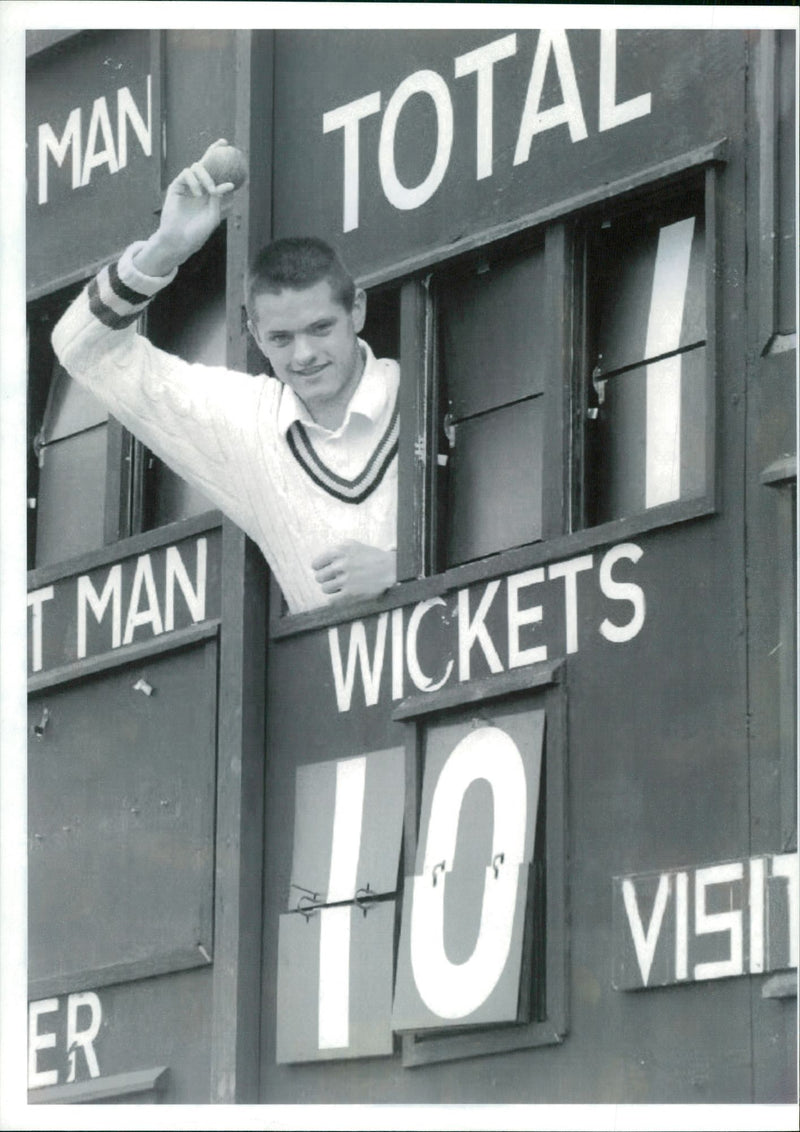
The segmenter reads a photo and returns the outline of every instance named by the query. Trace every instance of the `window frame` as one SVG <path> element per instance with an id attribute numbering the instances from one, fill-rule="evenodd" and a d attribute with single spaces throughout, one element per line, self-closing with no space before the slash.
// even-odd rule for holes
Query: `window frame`
<path id="1" fill-rule="evenodd" d="M 533 892 L 529 891 L 524 956 L 538 956 L 532 963 L 543 978 L 543 988 L 532 975 L 523 991 L 530 996 L 531 1019 L 521 1022 L 400 1034 L 403 1068 L 562 1043 L 568 1029 L 568 998 L 569 944 L 567 904 L 567 740 L 566 661 L 558 660 L 515 670 L 450 689 L 410 696 L 395 709 L 392 719 L 406 723 L 406 788 L 403 855 L 407 871 L 416 859 L 423 774 L 423 746 L 425 727 L 430 721 L 441 722 L 454 713 L 462 716 L 471 704 L 497 706 L 525 701 L 532 710 L 545 710 L 545 727 L 535 855 L 530 869 Z M 536 935 L 538 908 L 531 898 L 543 890 L 545 910 L 543 939 Z M 543 1017 L 534 1017 L 538 1006 Z"/>
<path id="2" fill-rule="evenodd" d="M 102 528 L 102 542 L 100 546 L 87 547 L 77 553 L 58 558 L 56 562 L 36 564 L 36 531 L 29 535 L 27 568 L 29 572 L 61 564 L 97 551 L 136 532 L 131 527 L 130 514 L 130 436 L 110 413 L 106 423 L 104 510 Z M 44 382 L 44 362 L 49 357 L 47 387 L 40 398 L 45 406 L 57 372 L 58 362 L 50 342 L 52 331 L 62 314 L 93 276 L 89 275 L 72 281 L 67 285 L 31 299 L 27 302 L 26 319 L 29 334 L 28 367 L 26 377 L 28 392 L 28 415 L 30 411 L 32 382 Z M 40 484 L 37 476 L 35 495 L 31 495 L 31 482 L 27 484 L 29 512 L 33 512 L 32 523 L 36 527 Z M 27 430 L 35 454 L 38 431 L 28 417 Z M 34 326 L 36 330 L 36 373 L 32 365 Z"/>
<path id="3" fill-rule="evenodd" d="M 215 514 L 217 509 L 211 505 L 203 510 L 154 523 L 150 521 L 151 503 L 150 469 L 155 456 L 109 412 L 106 427 L 106 451 L 104 507 L 102 527 L 102 544 L 41 565 L 36 565 L 36 532 L 28 536 L 29 548 L 27 568 L 29 572 L 68 563 L 132 537 L 158 530 L 170 525 Z M 46 336 L 45 342 L 38 336 L 36 344 L 37 371 L 35 380 L 43 380 L 43 359 L 50 357 L 50 375 L 48 387 L 52 385 L 57 361 L 49 340 L 56 323 L 79 293 L 103 267 L 118 260 L 120 251 L 93 265 L 87 274 L 82 272 L 44 293 L 31 295 L 27 304 L 26 321 L 32 345 L 34 327 Z M 211 248 L 206 247 L 195 259 L 194 272 L 212 256 L 220 261 L 224 295 L 227 259 L 227 226 L 224 222 L 215 234 Z M 151 315 L 149 305 L 137 321 L 137 331 L 150 340 Z M 26 382 L 30 389 L 32 375 L 31 357 L 33 352 L 29 344 Z M 27 421 L 27 432 L 33 437 L 32 421 Z M 43 390 L 42 404 L 47 403 L 47 390 Z M 26 492 L 30 498 L 30 483 L 26 483 Z M 37 512 L 29 503 L 29 511 Z"/>
<path id="4" fill-rule="evenodd" d="M 400 414 L 397 584 L 379 597 L 292 614 L 283 611 L 281 590 L 271 578 L 270 638 L 277 639 L 342 623 L 420 601 L 451 590 L 617 542 L 630 540 L 650 531 L 712 515 L 719 510 L 719 471 L 723 440 L 718 434 L 718 336 L 716 328 L 722 272 L 719 242 L 720 174 L 728 159 L 728 140 L 719 140 L 471 237 L 458 245 L 436 249 L 358 280 L 365 289 L 393 283 L 400 292 Z M 584 413 L 582 337 L 586 311 L 580 283 L 579 229 L 598 209 L 633 210 L 648 195 L 673 192 L 683 183 L 701 178 L 705 205 L 706 277 L 706 487 L 702 497 L 673 501 L 589 527 L 582 525 L 574 501 L 582 491 L 585 457 L 580 416 Z M 436 327 L 430 295 L 433 270 L 538 226 L 545 232 L 548 319 L 554 331 L 550 347 L 554 378 L 546 413 L 541 539 L 436 572 L 430 570 L 433 558 L 431 510 L 435 496 L 435 449 L 433 445 L 438 394 L 434 368 Z"/>
<path id="5" fill-rule="evenodd" d="M 518 545 L 532 547 L 564 532 L 565 504 L 568 481 L 565 474 L 564 447 L 568 440 L 565 429 L 569 405 L 568 363 L 571 357 L 571 341 L 566 332 L 570 309 L 567 287 L 568 266 L 571 243 L 569 230 L 562 220 L 538 228 L 531 227 L 515 234 L 516 239 L 486 241 L 466 256 L 443 261 L 425 280 L 426 308 L 425 366 L 427 407 L 426 429 L 417 433 L 425 453 L 422 472 L 427 482 L 427 514 L 423 506 L 420 522 L 428 519 L 423 533 L 425 552 L 417 560 L 416 576 L 450 576 L 453 571 L 516 549 L 512 546 L 489 552 L 449 566 L 439 566 L 446 553 L 447 528 L 440 514 L 440 483 L 442 476 L 437 459 L 441 418 L 442 376 L 439 372 L 439 314 L 430 284 L 434 275 L 446 276 L 462 267 L 464 260 L 478 262 L 485 257 L 487 248 L 499 259 L 517 259 L 527 244 L 535 244 L 539 238 L 543 247 L 546 309 L 543 321 L 550 331 L 544 350 L 545 370 L 555 375 L 541 393 L 543 412 L 543 439 L 540 537 Z M 398 502 L 398 513 L 404 510 L 402 493 Z M 401 372 L 406 361 L 401 356 Z M 555 376 L 561 371 L 561 381 Z"/>
<path id="6" fill-rule="evenodd" d="M 717 243 L 716 171 L 711 164 L 702 169 L 689 170 L 665 184 L 645 185 L 633 196 L 615 199 L 576 218 L 573 291 L 580 317 L 575 320 L 574 361 L 572 376 L 575 404 L 572 444 L 573 490 L 571 494 L 571 531 L 609 530 L 613 539 L 615 526 L 622 522 L 637 523 L 644 515 L 656 520 L 646 527 L 668 525 L 679 520 L 684 511 L 692 511 L 695 503 L 712 511 L 716 509 L 715 443 L 716 437 L 716 342 L 715 320 L 717 305 L 716 283 Z M 704 491 L 697 496 L 681 498 L 595 523 L 587 520 L 590 466 L 588 457 L 590 408 L 592 397 L 592 361 L 587 341 L 590 336 L 588 282 L 592 238 L 603 221 L 635 220 L 648 206 L 664 206 L 688 191 L 694 191 L 703 201 L 705 229 L 705 256 L 704 273 L 706 316 L 704 375 L 706 418 L 704 438 Z M 613 382 L 634 366 L 626 365 L 619 374 L 613 371 L 603 380 Z M 638 366 L 644 371 L 651 362 L 644 358 Z M 682 355 L 693 351 L 681 349 L 675 352 Z"/>

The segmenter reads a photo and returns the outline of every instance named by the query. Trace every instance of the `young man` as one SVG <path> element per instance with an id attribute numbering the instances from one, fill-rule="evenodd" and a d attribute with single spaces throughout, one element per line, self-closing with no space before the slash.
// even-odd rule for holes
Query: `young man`
<path id="1" fill-rule="evenodd" d="M 231 182 L 216 186 L 201 161 L 181 172 L 167 190 L 159 226 L 148 240 L 131 245 L 117 262 L 103 269 L 68 309 L 52 333 L 55 352 L 66 370 L 105 404 L 109 411 L 171 467 L 202 490 L 260 546 L 293 613 L 326 603 L 378 595 L 395 582 L 399 368 L 394 361 L 378 360 L 358 336 L 365 322 L 366 301 L 333 251 L 319 239 L 303 238 L 277 241 L 264 249 L 254 262 L 248 282 L 249 327 L 274 376 L 251 376 L 222 368 L 191 364 L 159 350 L 136 332 L 135 323 L 151 299 L 175 277 L 178 266 L 202 246 L 220 222 L 222 201 L 233 188 Z"/>

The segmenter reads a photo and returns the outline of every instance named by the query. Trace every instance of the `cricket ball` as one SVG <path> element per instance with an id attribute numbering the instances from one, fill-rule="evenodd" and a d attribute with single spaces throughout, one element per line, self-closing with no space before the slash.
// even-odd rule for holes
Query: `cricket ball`
<path id="1" fill-rule="evenodd" d="M 233 183 L 234 190 L 239 188 L 246 181 L 248 172 L 246 159 L 242 151 L 232 145 L 219 145 L 206 152 L 202 159 L 202 164 L 211 175 L 216 185 L 228 182 Z"/>

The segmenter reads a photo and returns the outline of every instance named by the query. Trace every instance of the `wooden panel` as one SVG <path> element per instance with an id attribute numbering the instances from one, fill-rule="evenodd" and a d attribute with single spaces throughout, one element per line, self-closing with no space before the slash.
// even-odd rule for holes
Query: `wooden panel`
<path id="1" fill-rule="evenodd" d="M 100 554 L 91 553 L 67 563 L 67 568 L 44 569 L 29 575 L 29 672 L 41 678 L 55 669 L 63 676 L 71 666 L 73 680 L 85 674 L 79 666 L 89 658 L 109 657 L 130 646 L 166 645 L 169 649 L 173 632 L 211 620 L 219 616 L 220 584 L 220 538 L 213 528 L 192 539 L 190 531 L 209 527 L 208 516 L 159 532 L 160 546 L 151 538 L 138 536 Z M 169 533 L 176 539 L 168 543 Z"/>
<path id="2" fill-rule="evenodd" d="M 620 218 L 598 232 L 593 254 L 597 257 L 593 299 L 598 320 L 596 355 L 589 360 L 592 369 L 598 360 L 600 371 L 606 373 L 706 339 L 705 284 L 705 243 L 702 211 L 695 204 L 664 210 L 658 207 L 651 216 Z M 687 240 L 690 244 L 687 271 L 682 271 L 680 261 Z M 665 325 L 675 322 L 675 334 L 666 335 Z"/>
<path id="3" fill-rule="evenodd" d="M 266 644 L 270 578 L 262 554 L 229 519 L 223 525 L 223 631 L 220 670 L 220 759 L 232 772 L 219 775 L 217 801 L 217 869 L 215 885 L 215 952 L 210 1053 L 210 1097 L 215 1103 L 252 1102 L 258 1097 L 261 950 L 263 917 L 262 876 L 264 835 L 265 701 L 267 649 Z M 271 232 L 272 102 L 272 31 L 236 31 L 233 66 L 223 76 L 234 97 L 234 138 L 250 157 L 250 178 L 234 196 L 226 236 L 226 298 L 228 313 L 227 366 L 255 373 L 263 372 L 263 359 L 246 330 L 243 296 L 247 265 Z"/>
<path id="4" fill-rule="evenodd" d="M 548 338 L 545 332 L 546 308 L 542 300 L 544 289 L 544 252 L 540 248 L 524 257 L 494 262 L 480 261 L 467 273 L 455 274 L 440 281 L 442 373 L 446 386 L 449 410 L 457 420 L 543 391 Z"/>
<path id="5" fill-rule="evenodd" d="M 740 83 L 744 36 L 716 31 L 618 31 L 615 40 L 619 104 L 650 94 L 649 112 L 609 128 L 599 129 L 598 101 L 600 53 L 609 51 L 596 30 L 570 30 L 565 34 L 587 136 L 573 139 L 565 121 L 535 133 L 528 151 L 517 152 L 539 34 L 535 29 L 516 31 L 515 52 L 490 69 L 494 106 L 490 174 L 478 177 L 476 158 L 476 87 L 474 74 L 454 78 L 454 59 L 508 37 L 508 30 L 287 31 L 278 32 L 275 94 L 277 151 L 285 157 L 274 167 L 276 235 L 308 230 L 326 233 L 339 243 L 348 262 L 358 275 L 395 271 L 401 262 L 429 263 L 467 245 L 488 228 L 517 222 L 570 196 L 575 197 L 727 135 L 736 84 Z M 435 73 L 441 105 L 452 104 L 453 131 L 440 124 L 429 93 L 411 93 L 410 85 L 399 91 L 397 128 L 389 136 L 389 103 L 410 75 Z M 387 198 L 385 172 L 392 165 L 402 186 L 422 185 L 433 164 L 438 142 L 441 153 L 442 180 L 401 209 Z M 353 112 L 348 124 L 359 143 L 359 159 L 345 171 L 344 126 L 323 132 L 324 114 L 357 104 L 363 98 L 363 117 Z M 557 107 L 564 99 L 550 51 L 543 99 Z M 358 196 L 357 227 L 345 224 L 345 187 Z"/>
<path id="6" fill-rule="evenodd" d="M 700 347 L 681 356 L 619 374 L 606 382 L 604 400 L 597 420 L 589 423 L 592 431 L 593 459 L 587 486 L 595 523 L 641 512 L 649 505 L 647 493 L 648 477 L 668 477 L 673 486 L 672 500 L 700 498 L 706 491 L 707 393 L 706 348 Z M 667 367 L 673 368 L 674 415 L 677 419 L 678 443 L 672 446 L 669 466 L 658 460 L 653 427 L 648 428 L 648 402 L 662 394 L 664 387 L 659 381 L 659 371 Z"/>
<path id="7" fill-rule="evenodd" d="M 104 541 L 104 516 L 107 439 L 107 426 L 103 424 L 53 443 L 44 449 L 37 501 L 36 568 L 71 558 L 90 550 L 100 548 Z"/>
<path id="8" fill-rule="evenodd" d="M 302 908 L 303 894 L 313 902 L 330 903 L 354 899 L 359 891 L 368 887 L 372 893 L 384 894 L 396 891 L 400 848 L 403 806 L 404 753 L 401 747 L 350 758 L 300 766 L 296 774 L 295 816 L 291 880 L 287 908 Z M 348 858 L 350 867 L 342 875 L 342 856 Z M 353 835 L 353 844 L 345 845 L 349 833 Z"/>
<path id="9" fill-rule="evenodd" d="M 185 166 L 197 160 L 211 143 L 221 137 L 249 152 L 248 139 L 237 132 L 238 123 L 235 118 L 236 84 L 234 80 L 237 63 L 235 51 L 236 32 L 232 30 L 175 28 L 163 32 L 163 54 L 166 79 L 164 94 L 164 114 L 166 150 L 164 173 L 165 186 Z"/>
<path id="10" fill-rule="evenodd" d="M 45 416 L 41 426 L 44 444 L 62 439 L 98 424 L 103 423 L 108 419 L 108 412 L 95 397 L 71 378 L 63 367 L 55 363 Z"/>
<path id="11" fill-rule="evenodd" d="M 398 529 L 397 576 L 400 581 L 420 576 L 429 568 L 432 509 L 431 500 L 432 470 L 424 457 L 431 443 L 430 436 L 438 391 L 434 385 L 428 337 L 431 321 L 430 297 L 428 287 L 411 280 L 401 290 L 400 315 L 400 347 L 401 381 L 399 390 L 400 428 L 398 459 Z"/>
<path id="12" fill-rule="evenodd" d="M 395 926 L 395 900 L 375 904 L 365 913 L 353 905 L 322 909 L 308 918 L 297 912 L 280 916 L 277 1005 L 277 1063 L 386 1055 L 392 1053 L 391 1007 L 393 966 L 392 948 Z"/>
<path id="13" fill-rule="evenodd" d="M 209 1100 L 210 1014 L 212 967 L 205 967 L 83 991 L 62 993 L 59 997 L 29 1002 L 28 1104 L 71 1103 L 199 1103 Z"/>
<path id="14" fill-rule="evenodd" d="M 27 179 L 30 190 L 27 197 L 28 291 L 38 294 L 55 280 L 72 277 L 152 230 L 154 214 L 160 203 L 160 75 L 148 30 L 119 30 L 76 36 L 29 60 L 27 118 Z"/>
<path id="15" fill-rule="evenodd" d="M 398 1030 L 418 1030 L 528 1020 L 521 982 L 526 931 L 529 867 L 534 854 L 544 733 L 544 711 L 508 710 L 508 703 L 494 705 L 489 718 L 435 722 L 426 731 L 420 821 L 414 875 L 406 876 L 393 1024 Z"/>
<path id="16" fill-rule="evenodd" d="M 778 117 L 777 140 L 778 157 L 776 174 L 778 203 L 777 207 L 778 235 L 775 246 L 778 258 L 776 308 L 776 330 L 780 332 L 797 331 L 796 296 L 797 272 L 797 239 L 796 180 L 798 165 L 796 148 L 797 114 L 796 32 L 777 32 L 777 113 Z"/>
<path id="17" fill-rule="evenodd" d="M 28 1104 L 69 1103 L 157 1103 L 159 1093 L 163 1092 L 167 1086 L 169 1071 L 167 1067 L 158 1067 L 110 1075 L 79 1084 L 67 1084 L 29 1091 Z"/>
<path id="18" fill-rule="evenodd" d="M 451 454 L 447 550 L 447 565 L 452 565 L 538 539 L 541 535 L 543 398 L 534 399 L 496 410 L 456 426 L 456 444 Z"/>
<path id="19" fill-rule="evenodd" d="M 211 951 L 211 904 L 213 892 L 213 804 L 215 773 L 216 642 L 209 642 L 172 656 L 160 657 L 71 686 L 46 690 L 29 701 L 29 728 L 39 725 L 46 709 L 48 715 L 40 737 L 31 732 L 29 763 L 29 975 L 34 985 L 80 977 L 80 986 L 103 985 L 128 970 L 141 974 L 208 961 Z"/>

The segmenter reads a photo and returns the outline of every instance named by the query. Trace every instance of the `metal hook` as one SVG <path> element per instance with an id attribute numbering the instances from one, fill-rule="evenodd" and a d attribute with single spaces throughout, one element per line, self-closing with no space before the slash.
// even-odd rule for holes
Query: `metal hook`
<path id="1" fill-rule="evenodd" d="M 296 910 L 302 914 L 307 922 L 310 918 L 323 904 L 315 899 L 317 894 L 304 894 L 298 900 Z M 307 905 L 303 907 L 303 901 L 308 901 Z"/>
<path id="2" fill-rule="evenodd" d="M 375 894 L 371 889 L 368 882 L 366 886 L 357 890 L 354 897 L 354 902 L 362 911 L 365 918 L 375 898 Z"/>
<path id="3" fill-rule="evenodd" d="M 290 882 L 289 889 L 295 889 L 303 894 L 298 900 L 296 910 L 304 911 L 301 905 L 304 899 L 310 901 L 315 907 L 319 902 L 319 893 L 292 882 Z"/>
<path id="4" fill-rule="evenodd" d="M 34 725 L 32 729 L 35 736 L 40 740 L 43 738 L 49 723 L 50 715 L 49 710 L 45 707 L 42 712 L 42 715 L 39 723 Z"/>
<path id="5" fill-rule="evenodd" d="M 456 424 L 452 412 L 448 411 L 443 418 L 442 427 L 450 448 L 453 449 L 456 443 Z"/>
<path id="6" fill-rule="evenodd" d="M 437 873 L 444 873 L 446 866 L 446 861 L 442 860 L 433 867 L 432 874 L 432 883 L 434 887 L 437 885 Z"/>
<path id="7" fill-rule="evenodd" d="M 600 406 L 604 405 L 605 397 L 606 379 L 602 378 L 602 370 L 601 366 L 602 358 L 602 354 L 599 354 L 591 376 L 592 383 L 597 400 L 597 406 L 588 408 L 588 415 L 589 419 L 596 420 L 599 415 Z"/>
<path id="8" fill-rule="evenodd" d="M 499 873 L 499 865 L 504 863 L 504 853 L 501 852 L 495 855 L 492 862 L 492 867 L 494 871 L 494 876 L 497 880 Z"/>

